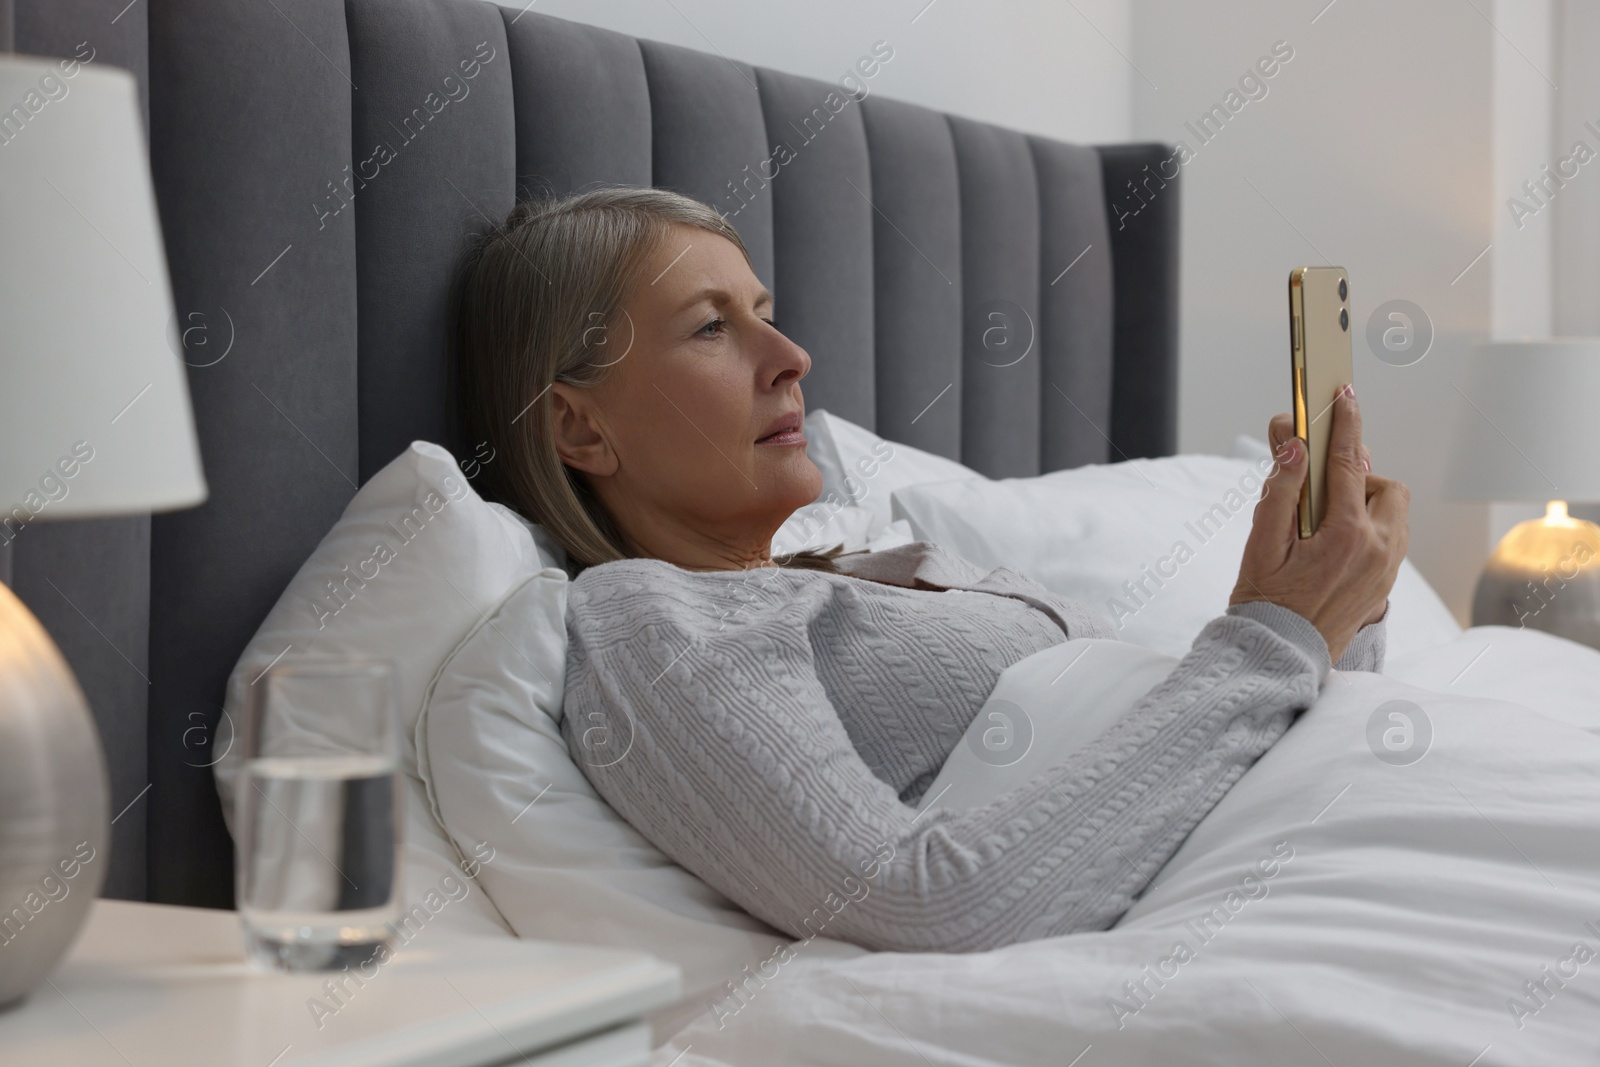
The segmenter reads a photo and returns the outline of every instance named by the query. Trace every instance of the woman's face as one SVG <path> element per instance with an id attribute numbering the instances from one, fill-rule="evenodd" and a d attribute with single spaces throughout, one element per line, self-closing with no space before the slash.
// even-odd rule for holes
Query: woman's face
<path id="1" fill-rule="evenodd" d="M 583 471 L 603 504 L 643 553 L 695 569 L 726 569 L 767 563 L 772 534 L 794 511 L 818 498 L 822 475 L 807 456 L 802 427 L 804 404 L 799 382 L 810 370 L 809 354 L 774 328 L 772 300 L 732 241 L 699 228 L 676 225 L 638 279 L 598 358 L 615 360 L 602 384 L 586 390 L 560 382 L 552 386 L 552 410 L 558 450 L 566 465 Z"/>

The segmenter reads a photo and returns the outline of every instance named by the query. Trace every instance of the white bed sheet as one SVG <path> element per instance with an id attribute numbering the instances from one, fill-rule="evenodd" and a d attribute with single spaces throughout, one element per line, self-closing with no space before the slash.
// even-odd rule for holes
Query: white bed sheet
<path id="1" fill-rule="evenodd" d="M 1102 1064 L 1435 1064 L 1447 1067 L 1600 1063 L 1600 653 L 1535 632 L 1485 627 L 1391 663 L 1385 675 L 1347 674 L 1330 677 L 1317 703 L 1209 814 L 1116 928 L 963 955 L 868 953 L 834 942 L 803 943 L 657 1049 L 657 1065 L 830 1064 L 1095 1067 Z M 1427 753 L 1408 766 L 1382 761 L 1368 738 L 1374 711 L 1391 700 L 1411 701 L 1432 723 Z"/>

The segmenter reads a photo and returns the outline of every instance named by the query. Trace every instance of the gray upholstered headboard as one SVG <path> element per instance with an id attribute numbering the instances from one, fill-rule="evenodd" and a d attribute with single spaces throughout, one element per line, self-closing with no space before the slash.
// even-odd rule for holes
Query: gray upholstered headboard
<path id="1" fill-rule="evenodd" d="M 265 613 L 361 482 L 417 437 L 459 448 L 443 346 L 448 282 L 465 233 L 507 212 L 521 191 L 574 191 L 598 183 L 671 186 L 724 210 L 742 233 L 788 333 L 813 356 L 806 403 L 1000 477 L 1173 451 L 1176 425 L 1177 187 L 1153 176 L 1161 145 L 1072 146 L 869 94 L 849 100 L 840 86 L 473 0 L 156 0 L 130 9 L 120 0 L 16 0 L 16 49 L 66 55 L 87 38 L 104 60 L 147 72 L 152 159 L 210 494 L 202 508 L 153 518 L 30 528 L 15 545 L 14 585 L 59 641 L 89 694 L 106 741 L 117 821 L 109 895 L 231 907 L 231 851 L 208 766 L 226 675 Z"/>

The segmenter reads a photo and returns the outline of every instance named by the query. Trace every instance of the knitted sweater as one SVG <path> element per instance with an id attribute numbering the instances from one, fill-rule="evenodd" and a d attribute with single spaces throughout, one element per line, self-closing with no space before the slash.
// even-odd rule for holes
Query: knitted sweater
<path id="1" fill-rule="evenodd" d="M 927 541 L 837 560 L 845 574 L 775 568 L 697 573 L 651 558 L 588 567 L 569 589 L 567 677 L 562 728 L 573 757 L 604 800 L 660 850 L 752 914 L 796 939 L 823 935 L 886 951 L 969 951 L 1112 925 L 1206 813 L 1314 699 L 1330 666 L 1327 644 L 1307 620 L 1275 604 L 1238 605 L 1206 624 L 1176 668 L 1113 727 L 1069 761 L 1036 775 L 986 806 L 968 810 L 912 808 L 1010 664 L 1068 637 L 1115 637 L 1110 621 L 1008 568 L 985 571 Z M 1337 665 L 1341 670 L 1382 670 L 1384 626 L 1365 627 Z"/>

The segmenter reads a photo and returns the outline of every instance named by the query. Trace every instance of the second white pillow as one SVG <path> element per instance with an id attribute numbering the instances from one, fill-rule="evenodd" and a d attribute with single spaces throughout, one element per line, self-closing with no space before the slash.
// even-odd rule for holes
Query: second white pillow
<path id="1" fill-rule="evenodd" d="M 1117 625 L 1118 637 L 1176 657 L 1184 656 L 1204 623 L 1224 612 L 1235 583 L 1263 480 L 1273 466 L 1264 445 L 1257 459 L 1192 454 L 1080 467 L 1031 478 L 937 482 L 896 490 L 892 498 L 895 517 L 908 520 L 915 539 L 935 542 L 983 567 L 1013 567 L 1056 593 L 1083 601 Z M 1387 630 L 1389 659 L 1454 639 L 1461 629 L 1432 588 L 1406 560 L 1391 594 Z"/>
<path id="2" fill-rule="evenodd" d="M 871 541 L 887 528 L 892 519 L 891 495 L 898 489 L 931 482 L 977 479 L 987 481 L 981 474 L 953 460 L 899 443 L 891 442 L 858 425 L 819 409 L 806 415 L 807 454 L 823 475 L 823 487 L 818 502 L 801 511 L 822 515 L 837 511 L 841 505 L 854 505 L 866 514 L 858 534 L 863 544 Z M 846 539 L 846 548 L 855 547 Z"/>

